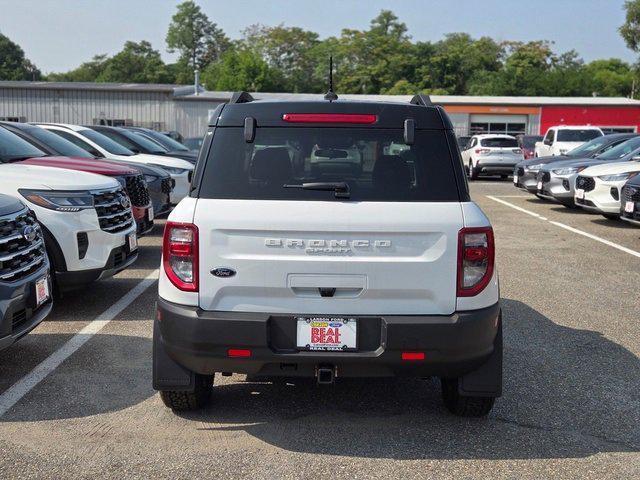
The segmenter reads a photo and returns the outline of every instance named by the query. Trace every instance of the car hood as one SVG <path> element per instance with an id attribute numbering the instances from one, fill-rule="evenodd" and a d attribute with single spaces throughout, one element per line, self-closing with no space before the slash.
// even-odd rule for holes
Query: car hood
<path id="1" fill-rule="evenodd" d="M 78 171 L 70 174 L 68 170 L 58 168 L 17 163 L 13 164 L 0 164 L 0 176 L 2 180 L 0 184 L 0 193 L 14 193 L 20 188 L 51 190 L 65 190 L 76 191 L 115 188 L 120 186 L 119 182 L 114 179 L 100 175 Z"/>
<path id="2" fill-rule="evenodd" d="M 138 173 L 135 169 L 105 161 L 75 157 L 37 157 L 19 162 L 23 164 L 34 165 L 49 167 L 63 168 L 102 175 L 111 176 L 133 175 Z"/>
<path id="3" fill-rule="evenodd" d="M 24 204 L 15 198 L 11 196 L 5 195 L 0 194 L 0 216 L 8 215 L 19 211 L 24 208 Z"/>
<path id="4" fill-rule="evenodd" d="M 147 164 L 152 164 L 164 167 L 169 167 L 189 170 L 193 170 L 193 164 L 185 160 L 166 156 L 143 154 L 137 154 L 126 158 L 127 161 L 139 162 Z"/>
<path id="5" fill-rule="evenodd" d="M 541 168 L 542 171 L 549 171 L 553 169 L 573 167 L 578 167 L 588 165 L 596 165 L 602 163 L 594 159 L 582 158 L 578 159 L 574 158 L 555 162 L 548 164 Z"/>
<path id="6" fill-rule="evenodd" d="M 145 175 L 151 175 L 156 176 L 162 178 L 169 178 L 170 176 L 166 171 L 160 168 L 149 165 L 139 162 L 131 162 L 123 160 L 118 160 L 111 158 L 107 158 L 107 161 L 112 164 L 122 165 L 123 166 L 128 167 L 136 171 Z"/>
<path id="7" fill-rule="evenodd" d="M 543 157 L 537 157 L 522 161 L 517 164 L 518 167 L 527 167 L 533 165 L 553 163 L 573 158 L 574 157 L 560 156 L 545 156 Z"/>
<path id="8" fill-rule="evenodd" d="M 620 173 L 633 172 L 635 171 L 640 172 L 640 162 L 632 161 L 625 161 L 627 162 L 606 163 L 590 167 L 581 172 L 581 176 L 595 176 L 610 175 Z"/>

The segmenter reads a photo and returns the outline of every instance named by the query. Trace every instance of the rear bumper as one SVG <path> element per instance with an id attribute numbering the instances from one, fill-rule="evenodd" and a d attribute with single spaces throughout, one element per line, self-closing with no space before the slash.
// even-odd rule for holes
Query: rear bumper
<path id="1" fill-rule="evenodd" d="M 424 377 L 429 376 L 458 377 L 475 370 L 484 364 L 494 351 L 494 343 L 499 327 L 500 303 L 480 310 L 457 312 L 451 315 L 418 315 L 348 316 L 358 320 L 358 352 L 320 352 L 298 351 L 295 347 L 296 324 L 294 315 L 230 312 L 206 312 L 196 307 L 187 307 L 174 304 L 158 298 L 154 337 L 154 349 L 160 348 L 175 363 L 188 371 L 203 374 L 226 372 L 275 376 L 314 376 L 316 366 L 328 364 L 336 367 L 339 376 L 349 377 L 402 376 Z M 176 388 L 168 377 L 175 376 L 175 369 L 165 375 L 154 359 L 154 386 L 158 389 Z M 228 358 L 227 351 L 231 348 L 250 349 L 250 358 Z M 407 352 L 425 352 L 425 359 L 418 361 L 403 361 L 400 354 Z"/>
<path id="2" fill-rule="evenodd" d="M 476 165 L 477 170 L 482 173 L 508 174 L 512 174 L 514 170 L 515 165 L 523 160 L 521 159 L 508 162 L 496 162 L 489 160 L 479 160 Z"/>
<path id="3" fill-rule="evenodd" d="M 0 351 L 10 346 L 37 326 L 50 312 L 53 304 L 51 299 L 39 306 L 36 305 L 35 294 L 35 285 L 38 280 L 48 274 L 49 267 L 48 262 L 42 268 L 18 282 L 12 283 L 0 283 Z M 51 284 L 48 289 L 51 293 Z"/>

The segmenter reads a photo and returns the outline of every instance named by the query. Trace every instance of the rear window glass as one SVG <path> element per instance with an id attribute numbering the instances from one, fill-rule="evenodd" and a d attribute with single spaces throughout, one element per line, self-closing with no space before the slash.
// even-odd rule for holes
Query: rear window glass
<path id="1" fill-rule="evenodd" d="M 344 182 L 348 184 L 350 201 L 384 201 L 401 202 L 424 201 L 459 201 L 459 196 L 445 131 L 416 131 L 414 145 L 404 145 L 402 130 L 352 128 L 258 128 L 253 144 L 245 142 L 242 128 L 227 127 L 216 129 L 200 185 L 200 198 L 285 200 L 335 200 L 334 192 L 298 188 L 304 184 L 319 182 L 323 183 Z"/>
<path id="2" fill-rule="evenodd" d="M 591 140 L 598 137 L 603 135 L 600 131 L 592 129 L 560 129 L 557 133 L 557 137 L 556 141 L 565 142 L 583 142 Z"/>
<path id="3" fill-rule="evenodd" d="M 485 138 L 480 140 L 480 145 L 484 147 L 497 148 L 517 148 L 518 146 L 517 140 L 515 138 L 511 139 L 507 138 Z"/>

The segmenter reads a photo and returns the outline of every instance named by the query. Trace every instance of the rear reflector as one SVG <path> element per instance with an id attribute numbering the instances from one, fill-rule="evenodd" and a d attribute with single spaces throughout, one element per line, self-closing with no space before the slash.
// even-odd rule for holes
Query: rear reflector
<path id="1" fill-rule="evenodd" d="M 425 356 L 424 352 L 402 352 L 401 356 L 402 360 L 407 361 L 425 360 Z"/>
<path id="2" fill-rule="evenodd" d="M 229 349 L 228 352 L 228 357 L 235 358 L 247 358 L 251 356 L 251 350 L 247 349 Z"/>
<path id="3" fill-rule="evenodd" d="M 377 122 L 377 115 L 371 114 L 335 114 L 313 113 L 287 113 L 282 116 L 283 121 L 295 123 L 337 123 L 360 124 L 372 124 Z"/>

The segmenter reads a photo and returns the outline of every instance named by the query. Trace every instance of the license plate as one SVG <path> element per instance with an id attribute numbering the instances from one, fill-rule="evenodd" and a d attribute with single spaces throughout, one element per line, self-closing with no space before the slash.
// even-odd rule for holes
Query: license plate
<path id="1" fill-rule="evenodd" d="M 355 319 L 326 317 L 297 317 L 297 348 L 303 350 L 326 351 L 352 351 L 357 349 L 357 322 Z"/>
<path id="2" fill-rule="evenodd" d="M 49 286 L 48 277 L 46 276 L 36 281 L 35 288 L 36 298 L 36 302 L 37 306 L 40 306 L 50 298 Z"/>
<path id="3" fill-rule="evenodd" d="M 575 194 L 576 198 L 580 199 L 584 199 L 584 197 L 585 193 L 583 189 L 576 189 L 576 193 Z"/>
<path id="4" fill-rule="evenodd" d="M 635 202 L 631 201 L 626 201 L 625 205 L 624 210 L 626 213 L 633 213 L 635 204 Z"/>
<path id="5" fill-rule="evenodd" d="M 154 213 L 153 206 L 150 206 L 148 210 L 148 221 L 153 221 L 154 219 Z"/>
<path id="6" fill-rule="evenodd" d="M 129 251 L 131 252 L 135 251 L 138 247 L 138 245 L 136 233 L 132 233 L 128 235 L 128 241 Z"/>
<path id="7" fill-rule="evenodd" d="M 513 178 L 513 183 L 516 184 L 518 183 L 518 175 L 514 175 Z"/>
<path id="8" fill-rule="evenodd" d="M 537 182 L 537 190 L 541 190 L 543 189 L 543 185 L 542 181 L 538 181 L 540 182 Z"/>

